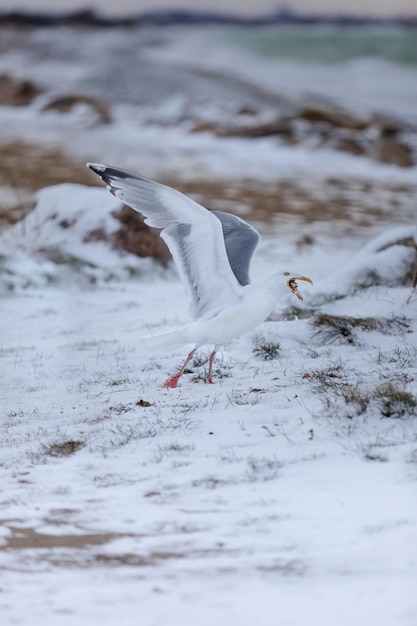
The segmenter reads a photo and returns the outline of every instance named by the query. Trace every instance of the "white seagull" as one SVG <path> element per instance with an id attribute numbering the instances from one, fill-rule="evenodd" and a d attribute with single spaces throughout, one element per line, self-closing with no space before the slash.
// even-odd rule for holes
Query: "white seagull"
<path id="1" fill-rule="evenodd" d="M 145 216 L 145 224 L 161 229 L 160 235 L 168 246 L 182 280 L 187 286 L 190 292 L 194 317 L 194 321 L 176 330 L 149 338 L 153 345 L 164 346 L 186 343 L 194 344 L 181 369 L 165 382 L 166 388 L 175 388 L 186 367 L 199 347 L 209 344 L 215 346 L 209 357 L 209 367 L 206 383 L 212 383 L 212 371 L 213 361 L 218 347 L 253 329 L 267 319 L 282 294 L 289 291 L 302 301 L 297 284 L 298 279 L 312 283 L 311 279 L 296 272 L 285 270 L 278 271 L 259 284 L 249 284 L 249 264 L 260 239 L 259 233 L 243 220 L 231 214 L 219 211 L 210 211 L 175 189 L 123 170 L 101 164 L 87 163 L 88 167 L 100 176 L 114 196 Z"/>

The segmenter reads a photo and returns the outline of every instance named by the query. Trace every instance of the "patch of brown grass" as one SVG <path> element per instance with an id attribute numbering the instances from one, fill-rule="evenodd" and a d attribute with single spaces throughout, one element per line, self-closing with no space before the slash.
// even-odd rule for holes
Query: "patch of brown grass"
<path id="1" fill-rule="evenodd" d="M 394 199 L 397 205 L 396 212 L 403 219 L 412 221 L 415 206 L 416 188 L 412 186 L 393 184 L 382 184 L 352 179 L 344 179 L 330 178 L 318 181 L 299 181 L 295 179 L 281 179 L 276 182 L 262 183 L 252 180 L 228 181 L 200 179 L 195 178 L 191 181 L 176 180 L 170 177 L 165 177 L 161 181 L 191 196 L 208 208 L 233 212 L 241 215 L 244 219 L 261 221 L 267 224 L 278 217 L 297 219 L 306 226 L 313 223 L 335 222 L 342 226 L 342 222 L 351 223 L 353 228 L 369 226 L 385 218 L 392 221 L 392 203 Z"/>
<path id="2" fill-rule="evenodd" d="M 79 450 L 84 447 L 85 443 L 81 441 L 70 440 L 60 443 L 52 444 L 45 448 L 45 453 L 50 456 L 57 457 L 69 456 L 73 454 Z"/>
<path id="3" fill-rule="evenodd" d="M 5 540 L 5 542 L 0 548 L 0 550 L 46 549 L 59 548 L 71 548 L 80 549 L 96 545 L 104 545 L 115 539 L 124 536 L 114 533 L 97 533 L 74 535 L 76 534 L 66 534 L 52 535 L 39 532 L 32 528 L 27 527 L 9 526 L 11 533 Z"/>
<path id="4" fill-rule="evenodd" d="M 58 148 L 43 146 L 39 144 L 21 141 L 10 141 L 0 140 L 0 150 L 1 154 L 0 167 L 0 192 L 2 187 L 15 190 L 15 202 L 11 205 L 3 206 L 0 199 L 0 224 L 12 224 L 20 220 L 30 209 L 30 198 L 32 193 L 44 187 L 65 182 L 87 184 L 94 184 L 83 162 L 78 163 Z"/>
<path id="5" fill-rule="evenodd" d="M 65 182 L 87 184 L 92 184 L 92 179 L 83 162 L 78 163 L 60 149 L 35 143 L 20 141 L 0 141 L 0 148 L 2 157 L 0 163 L 0 185 L 11 184 L 16 187 L 33 191 L 51 185 Z"/>
<path id="6" fill-rule="evenodd" d="M 208 208 L 233 212 L 250 221 L 269 224 L 276 219 L 281 224 L 296 221 L 307 229 L 315 223 L 319 229 L 321 224 L 330 223 L 337 224 L 340 230 L 355 232 L 358 227 L 366 227 L 384 220 L 391 223 L 394 203 L 397 218 L 405 222 L 414 220 L 416 186 L 391 183 L 378 183 L 351 179 L 331 178 L 320 180 L 281 179 L 267 183 L 251 179 L 233 180 L 221 180 L 204 177 L 183 180 L 168 174 L 157 177 L 157 179 L 191 196 Z M 13 223 L 21 219 L 30 208 L 30 197 L 35 190 L 51 185 L 66 182 L 100 186 L 100 181 L 87 170 L 83 161 L 77 162 L 60 148 L 22 141 L 0 141 L 1 158 L 0 167 L 0 188 L 16 189 L 16 201 L 12 206 L 2 207 L 0 202 L 0 225 Z"/>

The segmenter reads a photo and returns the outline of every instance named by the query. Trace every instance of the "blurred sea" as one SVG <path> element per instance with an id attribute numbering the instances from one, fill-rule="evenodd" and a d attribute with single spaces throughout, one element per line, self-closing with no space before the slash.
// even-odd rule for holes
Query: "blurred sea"
<path id="1" fill-rule="evenodd" d="M 417 66 L 417 35 L 415 31 L 397 27 L 368 26 L 354 27 L 316 26 L 291 26 L 289 27 L 235 28 L 223 32 L 222 39 L 226 42 L 241 46 L 263 56 L 278 59 L 284 59 L 309 64 L 327 64 L 340 63 L 362 58 L 382 59 L 389 62 L 413 66 Z"/>

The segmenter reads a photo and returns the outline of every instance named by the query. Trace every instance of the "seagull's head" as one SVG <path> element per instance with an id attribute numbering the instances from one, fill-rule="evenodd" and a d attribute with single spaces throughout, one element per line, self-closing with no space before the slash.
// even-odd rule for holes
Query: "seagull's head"
<path id="1" fill-rule="evenodd" d="M 300 300 L 302 301 L 303 299 L 302 295 L 298 292 L 298 285 L 297 281 L 304 281 L 313 284 L 313 281 L 309 277 L 293 272 L 286 270 L 282 272 L 282 276 L 284 277 L 286 288 Z"/>

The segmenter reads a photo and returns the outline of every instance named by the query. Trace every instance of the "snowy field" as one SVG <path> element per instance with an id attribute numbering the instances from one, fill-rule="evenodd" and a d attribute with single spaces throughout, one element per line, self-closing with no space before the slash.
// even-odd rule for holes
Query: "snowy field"
<path id="1" fill-rule="evenodd" d="M 149 354 L 140 339 L 181 326 L 189 320 L 187 297 L 173 266 L 112 249 L 109 241 L 94 241 L 87 234 L 99 229 L 111 234 L 118 228 L 113 214 L 121 205 L 105 189 L 69 183 L 40 190 L 32 213 L 0 233 L 0 435 L 2 480 L 0 504 L 0 613 L 2 626 L 114 626 L 253 626 L 303 626 L 308 623 L 324 626 L 415 626 L 417 618 L 417 336 L 416 249 L 416 166 L 404 169 L 346 154 L 278 144 L 274 139 L 223 139 L 207 134 L 188 134 L 182 126 L 154 124 L 129 105 L 114 104 L 112 124 L 96 125 L 87 111 L 41 114 L 37 102 L 25 108 L 0 107 L 0 138 L 61 148 L 77 163 L 98 160 L 178 183 L 195 179 L 235 186 L 254 181 L 261 187 L 291 179 L 316 191 L 331 177 L 351 184 L 350 211 L 331 220 L 324 214 L 276 216 L 272 223 L 260 220 L 242 199 L 212 207 L 237 211 L 260 229 L 264 237 L 253 264 L 253 281 L 286 266 L 312 278 L 315 285 L 301 285 L 303 304 L 289 294 L 261 327 L 223 347 L 215 362 L 213 386 L 204 384 L 209 348 L 196 356 L 176 389 L 164 389 L 163 382 L 181 364 L 189 346 Z M 176 97 L 156 114 L 177 115 L 182 105 Z M 23 69 L 22 57 L 4 56 L 1 67 Z M 187 47 L 183 42 L 171 60 L 181 60 Z M 44 82 L 55 78 L 56 66 L 51 63 Z M 167 53 L 152 51 L 155 60 Z M 260 82 L 268 80 L 269 65 Z"/>
<path id="2" fill-rule="evenodd" d="M 410 247 L 388 243 L 417 238 L 414 227 L 392 232 L 349 261 L 346 254 L 300 252 L 293 246 L 282 247 L 279 256 L 296 259 L 297 268 L 316 278 L 295 318 L 289 300 L 260 328 L 223 349 L 216 363 L 214 385 L 204 384 L 205 359 L 198 356 L 176 390 L 163 389 L 163 382 L 185 357 L 185 348 L 158 354 L 144 354 L 139 338 L 184 324 L 188 317 L 186 296 L 173 271 L 152 268 L 149 262 L 119 256 L 95 241 L 79 251 L 79 231 L 68 245 L 79 256 L 82 270 L 57 270 L 50 261 L 34 259 L 29 241 L 37 218 L 45 241 L 55 244 L 46 218 L 52 211 L 78 218 L 77 206 L 109 211 L 117 203 L 106 191 L 73 187 L 45 191 L 25 230 L 19 223 L 3 242 L 3 251 L 14 241 L 16 253 L 7 274 L 24 272 L 29 285 L 2 296 L 1 398 L 2 414 L 1 434 L 3 478 L 1 548 L 3 624 L 60 624 L 196 624 L 221 623 L 303 624 L 312 615 L 323 624 L 415 624 L 416 527 L 416 396 L 417 348 L 416 295 L 409 286 L 393 286 L 410 267 Z M 275 241 L 268 240 L 259 253 L 253 272 L 260 277 L 268 270 L 275 256 Z M 326 279 L 335 257 L 344 270 Z M 103 264 L 91 287 L 91 271 L 99 257 Z M 358 287 L 372 274 L 372 287 Z M 122 278 L 129 271 L 137 276 L 132 280 Z M 109 267 L 117 277 L 108 279 Z"/>

